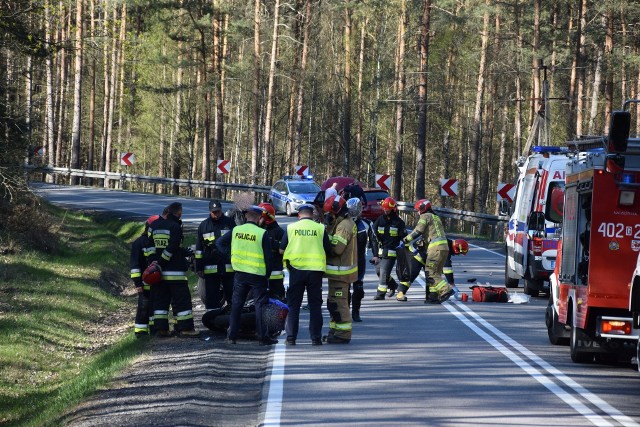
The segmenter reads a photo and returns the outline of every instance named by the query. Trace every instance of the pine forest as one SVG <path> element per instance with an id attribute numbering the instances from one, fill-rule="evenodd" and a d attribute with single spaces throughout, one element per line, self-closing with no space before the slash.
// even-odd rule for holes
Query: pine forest
<path id="1" fill-rule="evenodd" d="M 560 145 L 577 136 L 607 134 L 609 112 L 620 109 L 625 100 L 640 97 L 640 2 L 623 0 L 171 0 L 0 0 L 0 187 L 5 200 L 23 177 L 24 164 L 201 180 L 269 185 L 299 165 L 308 165 L 318 183 L 331 176 L 352 176 L 373 187 L 376 173 L 392 175 L 391 195 L 406 202 L 426 197 L 443 206 L 496 214 L 496 185 L 515 179 L 515 161 L 532 145 Z M 440 178 L 459 179 L 459 196 L 446 199 L 439 196 Z M 231 170 L 226 177 L 216 173 L 217 159 L 230 160 Z M 120 166 L 119 155 L 128 151 L 136 156 L 133 166 Z M 632 109 L 632 133 L 636 133 L 640 112 Z M 153 190 L 169 193 L 183 191 L 172 187 Z M 63 178 L 47 175 L 52 182 Z"/>

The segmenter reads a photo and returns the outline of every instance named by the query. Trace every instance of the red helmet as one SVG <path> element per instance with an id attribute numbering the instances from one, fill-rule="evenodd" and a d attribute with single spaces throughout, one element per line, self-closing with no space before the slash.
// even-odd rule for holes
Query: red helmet
<path id="1" fill-rule="evenodd" d="M 397 210 L 397 204 L 395 200 L 391 197 L 387 197 L 381 202 L 381 206 L 383 210 Z"/>
<path id="2" fill-rule="evenodd" d="M 276 214 L 275 209 L 270 203 L 260 203 L 258 206 L 264 209 L 264 213 L 263 211 L 262 216 L 264 219 L 266 224 L 270 224 L 274 222 L 276 220 L 275 217 Z"/>
<path id="3" fill-rule="evenodd" d="M 414 208 L 421 214 L 425 213 L 427 211 L 431 208 L 431 203 L 429 200 L 425 199 L 420 199 L 422 200 L 419 200 L 415 203 Z"/>
<path id="4" fill-rule="evenodd" d="M 467 241 L 463 239 L 457 239 L 453 241 L 453 253 L 457 255 L 459 254 L 466 255 L 469 250 L 469 245 Z"/>
<path id="5" fill-rule="evenodd" d="M 162 271 L 159 265 L 155 262 L 154 262 L 146 268 L 142 275 L 142 279 L 144 283 L 151 285 L 158 284 L 162 279 Z"/>
<path id="6" fill-rule="evenodd" d="M 324 212 L 330 212 L 337 215 L 341 212 L 346 204 L 346 202 L 344 198 L 340 196 L 330 196 L 325 202 L 323 208 Z"/>
<path id="7" fill-rule="evenodd" d="M 149 225 L 153 223 L 155 221 L 161 217 L 158 215 L 154 215 L 152 216 L 151 216 L 147 219 L 146 224 Z"/>

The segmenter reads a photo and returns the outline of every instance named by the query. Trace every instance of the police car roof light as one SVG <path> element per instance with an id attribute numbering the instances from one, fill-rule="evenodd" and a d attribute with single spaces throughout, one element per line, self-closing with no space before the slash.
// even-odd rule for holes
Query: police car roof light
<path id="1" fill-rule="evenodd" d="M 533 146 L 532 148 L 532 152 L 535 153 L 541 153 L 539 154 L 548 153 L 564 153 L 568 152 L 568 147 L 548 146 Z"/>
<path id="2" fill-rule="evenodd" d="M 298 175 L 284 175 L 283 178 L 283 180 L 307 180 L 311 181 L 313 180 L 313 176 L 311 175 L 306 175 L 302 176 Z"/>

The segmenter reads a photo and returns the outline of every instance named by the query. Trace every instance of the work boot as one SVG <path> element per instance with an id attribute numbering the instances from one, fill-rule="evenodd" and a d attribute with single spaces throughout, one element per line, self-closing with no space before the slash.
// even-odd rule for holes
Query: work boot
<path id="1" fill-rule="evenodd" d="M 396 293 L 396 289 L 395 288 L 391 288 L 388 290 L 387 297 L 391 298 L 389 297 L 391 297 Z"/>
<path id="2" fill-rule="evenodd" d="M 172 336 L 170 332 L 165 330 L 158 330 L 157 332 L 157 336 L 161 338 L 167 338 Z"/>
<path id="3" fill-rule="evenodd" d="M 396 297 L 397 301 L 407 301 L 407 298 L 404 292 L 400 291 L 399 291 Z"/>
<path id="4" fill-rule="evenodd" d="M 352 312 L 352 320 L 355 322 L 362 322 L 362 320 L 359 313 L 359 310 L 355 309 L 353 309 Z"/>
<path id="5" fill-rule="evenodd" d="M 190 330 L 180 331 L 178 335 L 179 337 L 192 338 L 196 338 L 200 336 L 200 332 L 195 330 L 196 329 L 192 329 Z"/>
<path id="6" fill-rule="evenodd" d="M 285 343 L 285 345 L 290 346 L 296 345 L 296 339 L 293 337 L 287 337 Z"/>
<path id="7" fill-rule="evenodd" d="M 437 292 L 430 292 L 424 302 L 426 304 L 440 304 L 440 300 Z"/>
<path id="8" fill-rule="evenodd" d="M 237 344 L 236 339 L 234 339 L 226 338 L 224 341 L 225 344 L 235 344 L 233 345 Z"/>
<path id="9" fill-rule="evenodd" d="M 337 337 L 334 335 L 329 335 L 326 340 L 327 344 L 346 344 L 350 343 L 350 339 L 346 339 L 338 337 Z"/>
<path id="10" fill-rule="evenodd" d="M 455 292 L 454 291 L 452 288 L 449 288 L 449 289 L 440 295 L 439 298 L 440 303 L 442 303 L 446 301 L 452 296 L 453 296 Z"/>
<path id="11" fill-rule="evenodd" d="M 385 292 L 378 291 L 374 297 L 373 299 L 376 300 L 384 300 L 385 298 Z"/>
<path id="12" fill-rule="evenodd" d="M 259 341 L 259 345 L 264 346 L 268 346 L 273 345 L 278 343 L 278 340 L 273 338 L 268 337 L 264 337 Z"/>
<path id="13" fill-rule="evenodd" d="M 322 340 L 319 338 L 315 338 L 311 340 L 311 345 L 314 346 L 321 346 L 322 344 Z"/>

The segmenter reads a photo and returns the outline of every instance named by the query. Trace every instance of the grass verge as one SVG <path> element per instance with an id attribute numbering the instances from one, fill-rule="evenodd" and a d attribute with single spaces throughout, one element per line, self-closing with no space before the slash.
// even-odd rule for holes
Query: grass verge
<path id="1" fill-rule="evenodd" d="M 131 328 L 135 307 L 135 298 L 128 276 L 129 243 L 142 231 L 142 224 L 124 223 L 104 219 L 96 220 L 82 214 L 46 206 L 50 218 L 58 230 L 56 250 L 52 253 L 25 251 L 0 255 L 0 424 L 16 426 L 37 426 L 50 424 L 63 413 L 110 380 L 114 375 L 144 351 L 145 344 L 134 339 Z"/>

